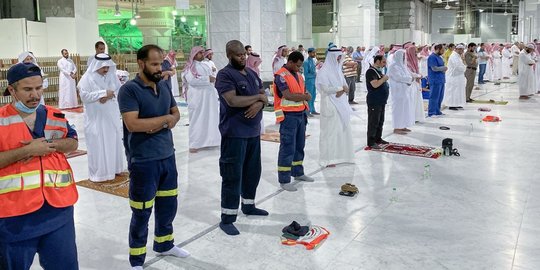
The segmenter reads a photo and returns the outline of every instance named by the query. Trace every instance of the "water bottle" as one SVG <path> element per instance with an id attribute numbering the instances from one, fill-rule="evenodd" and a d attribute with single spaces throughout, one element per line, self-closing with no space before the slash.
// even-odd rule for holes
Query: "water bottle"
<path id="1" fill-rule="evenodd" d="M 426 163 L 424 166 L 423 179 L 426 180 L 430 180 L 431 178 L 430 165 Z"/>
<path id="2" fill-rule="evenodd" d="M 392 191 L 392 195 L 390 199 L 390 202 L 397 202 L 398 200 L 397 193 L 397 189 L 394 187 Z"/>

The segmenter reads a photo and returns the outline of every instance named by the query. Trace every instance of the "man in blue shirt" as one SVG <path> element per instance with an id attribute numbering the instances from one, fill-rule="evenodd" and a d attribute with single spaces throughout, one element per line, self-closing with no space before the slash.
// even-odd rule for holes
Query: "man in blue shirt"
<path id="1" fill-rule="evenodd" d="M 314 103 L 316 96 L 316 88 L 315 84 L 316 76 L 316 62 L 315 55 L 316 57 L 316 52 L 314 48 L 308 48 L 308 57 L 306 61 L 304 61 L 303 66 L 305 81 L 306 90 L 309 92 L 312 97 L 308 102 L 309 107 L 310 111 L 308 116 L 319 115 L 319 113 L 315 111 Z"/>
<path id="2" fill-rule="evenodd" d="M 172 224 L 177 211 L 177 171 L 174 153 L 174 148 L 171 129 L 175 127 L 180 118 L 180 114 L 168 83 L 162 79 L 162 71 L 163 53 L 162 49 L 155 45 L 145 45 L 137 53 L 137 61 L 139 68 L 139 73 L 135 79 L 124 84 L 120 89 L 118 98 L 120 110 L 124 124 L 124 144 L 126 151 L 130 180 L 129 194 L 132 213 L 129 235 L 130 254 L 129 258 L 132 269 L 141 270 L 145 260 L 148 231 L 148 223 L 154 204 L 156 224 L 153 249 L 161 255 L 169 255 L 183 258 L 189 256 L 188 252 L 174 245 L 173 228 Z"/>
<path id="3" fill-rule="evenodd" d="M 254 215 L 267 216 L 269 212 L 255 207 L 255 197 L 261 174 L 260 125 L 262 114 L 262 110 L 268 101 L 262 86 L 262 82 L 254 71 L 245 67 L 246 61 L 246 52 L 243 44 L 237 40 L 231 40 L 226 45 L 226 52 L 230 63 L 217 74 L 215 86 L 220 98 L 220 112 L 221 154 L 219 162 L 222 179 L 221 202 L 221 218 L 220 227 L 227 235 L 237 235 L 241 232 L 232 224 L 236 221 L 240 196 L 242 200 L 241 209 L 245 215 Z"/>
<path id="4" fill-rule="evenodd" d="M 0 118 L 0 123 L 3 133 L 0 149 L 4 149 L 5 145 L 10 144 L 12 149 L 6 151 L 0 150 L 0 169 L 5 169 L 12 164 L 28 164 L 32 162 L 38 162 L 42 165 L 48 161 L 48 156 L 54 153 L 66 153 L 74 151 L 78 148 L 77 133 L 66 121 L 67 134 L 65 138 L 59 138 L 55 139 L 50 130 L 46 130 L 47 116 L 50 109 L 56 118 L 65 118 L 64 114 L 57 112 L 53 108 L 39 104 L 43 91 L 42 87 L 43 81 L 40 68 L 30 63 L 25 64 L 21 63 L 11 67 L 8 71 L 7 76 L 9 85 L 3 95 L 11 95 L 13 102 L 0 108 L 3 114 L 6 110 L 16 113 L 10 118 Z M 77 249 L 75 241 L 74 206 L 60 207 L 54 207 L 51 198 L 45 197 L 43 204 L 39 209 L 26 214 L 0 218 L 0 269 L 29 269 L 34 261 L 35 254 L 39 253 L 39 263 L 45 269 L 78 270 Z M 9 122 L 18 119 L 24 123 L 22 132 L 30 133 L 32 140 L 26 141 L 20 141 L 12 134 L 8 134 Z M 10 196 L 12 201 L 26 192 L 33 189 L 9 190 L 9 178 L 0 182 L 6 182 L 0 184 L 0 196 Z M 4 210 L 12 205 L 0 205 Z M 27 201 L 36 200 L 35 198 L 26 197 Z M 60 157 L 66 162 L 63 154 Z"/>
<path id="5" fill-rule="evenodd" d="M 434 45 L 434 51 L 428 58 L 428 79 L 430 87 L 430 93 L 428 111 L 428 117 L 437 116 L 443 115 L 441 111 L 441 106 L 444 95 L 445 77 L 445 73 L 447 69 L 441 56 L 444 52 L 442 44 Z"/>

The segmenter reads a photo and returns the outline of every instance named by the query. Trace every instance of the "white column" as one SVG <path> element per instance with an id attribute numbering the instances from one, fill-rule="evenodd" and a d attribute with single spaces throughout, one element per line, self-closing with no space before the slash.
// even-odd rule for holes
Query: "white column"
<path id="1" fill-rule="evenodd" d="M 336 0 L 338 3 L 338 25 L 337 42 L 338 46 L 351 46 L 355 47 L 360 45 L 364 46 L 377 45 L 378 41 L 379 23 L 379 14 L 375 7 L 375 0 Z"/>
<path id="2" fill-rule="evenodd" d="M 312 0 L 286 0 L 287 30 L 287 44 L 290 46 L 294 46 L 296 47 L 300 44 L 304 45 L 304 49 L 313 46 L 312 31 Z"/>
<path id="3" fill-rule="evenodd" d="M 76 53 L 79 53 L 81 55 L 90 55 L 95 53 L 94 45 L 99 39 L 98 21 L 97 12 L 97 0 L 75 0 L 74 4 L 75 14 L 75 35 Z"/>
<path id="4" fill-rule="evenodd" d="M 212 48 L 214 52 L 214 61 L 218 68 L 223 68 L 228 62 L 226 55 L 225 46 L 228 41 L 233 40 L 239 40 L 245 45 L 250 44 L 254 51 L 258 52 L 261 56 L 263 61 L 261 67 L 261 78 L 264 80 L 272 80 L 272 74 L 271 63 L 273 55 L 279 46 L 286 43 L 286 29 L 285 0 L 274 0 L 270 1 L 260 0 L 206 0 L 208 27 L 208 47 Z"/>

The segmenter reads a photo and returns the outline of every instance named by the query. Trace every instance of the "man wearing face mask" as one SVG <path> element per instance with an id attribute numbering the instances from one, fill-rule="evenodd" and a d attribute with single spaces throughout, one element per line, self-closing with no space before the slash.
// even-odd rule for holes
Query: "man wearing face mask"
<path id="1" fill-rule="evenodd" d="M 430 88 L 430 93 L 428 111 L 428 117 L 437 117 L 443 115 L 441 111 L 441 106 L 444 95 L 445 73 L 448 68 L 445 66 L 443 58 L 441 56 L 444 52 L 442 44 L 438 44 L 434 46 L 434 51 L 428 58 L 428 77 Z"/>
<path id="2" fill-rule="evenodd" d="M 77 253 L 73 213 L 73 206 L 78 198 L 72 170 L 64 154 L 74 151 L 78 148 L 77 133 L 70 126 L 63 113 L 56 108 L 38 104 L 42 95 L 42 83 L 41 70 L 33 63 L 18 63 L 7 71 L 8 87 L 4 92 L 4 96 L 11 95 L 13 102 L 0 108 L 0 206 L 0 269 L 29 269 L 33 263 L 35 254 L 38 253 L 41 266 L 45 269 L 78 269 Z"/>
<path id="3" fill-rule="evenodd" d="M 130 254 L 129 259 L 132 269 L 142 269 L 146 254 L 146 247 L 148 232 L 148 222 L 155 204 L 155 232 L 153 249 L 161 255 L 169 255 L 182 258 L 190 256 L 189 252 L 175 246 L 172 223 L 177 212 L 177 172 L 171 128 L 173 129 L 181 117 L 169 85 L 161 76 L 161 66 L 164 58 L 162 49 L 155 45 L 144 45 L 137 53 L 137 61 L 139 68 L 139 72 L 134 80 L 129 81 L 120 88 L 118 98 L 120 110 L 124 124 L 124 145 L 130 174 L 129 201 L 132 213 L 129 235 Z"/>

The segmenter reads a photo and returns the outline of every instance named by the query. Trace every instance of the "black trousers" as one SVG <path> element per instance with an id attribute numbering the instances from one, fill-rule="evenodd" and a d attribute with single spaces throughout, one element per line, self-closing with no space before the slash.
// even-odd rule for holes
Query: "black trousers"
<path id="1" fill-rule="evenodd" d="M 385 112 L 385 105 L 368 105 L 368 117 L 367 140 L 367 145 L 370 146 L 374 144 L 381 140 L 383 128 Z"/>

